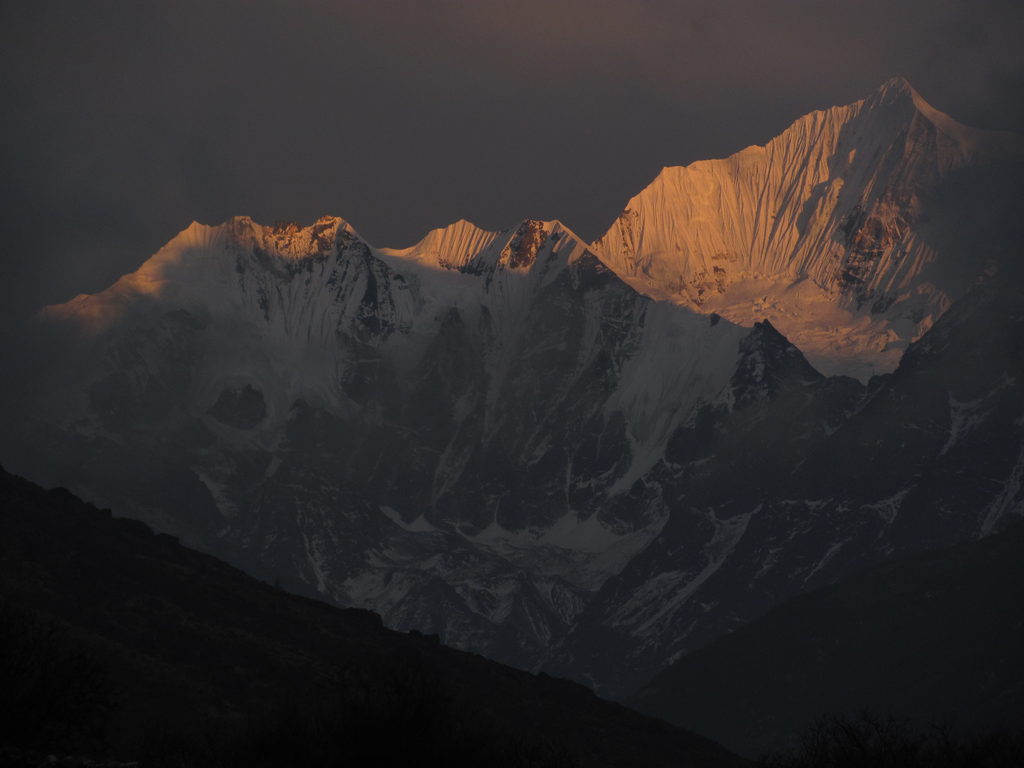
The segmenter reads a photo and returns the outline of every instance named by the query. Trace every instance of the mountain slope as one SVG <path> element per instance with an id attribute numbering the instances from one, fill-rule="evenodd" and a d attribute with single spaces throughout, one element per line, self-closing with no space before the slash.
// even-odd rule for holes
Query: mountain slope
<path id="1" fill-rule="evenodd" d="M 706 312 L 715 312 L 743 326 L 767 317 L 826 374 L 841 373 L 861 378 L 894 370 L 902 354 L 992 262 L 991 247 L 1000 245 L 1000 225 L 1012 214 L 1002 187 L 1018 183 L 1024 144 L 1018 137 L 966 128 L 930 106 L 903 79 L 893 79 L 863 101 L 808 114 L 764 146 L 752 146 L 728 158 L 666 169 L 634 199 L 594 248 L 609 265 L 641 291 Z"/>
<path id="2" fill-rule="evenodd" d="M 647 479 L 674 512 L 656 540 L 599 590 L 548 667 L 555 673 L 592 681 L 607 691 L 630 693 L 631 681 L 656 674 L 664 665 L 763 614 L 771 606 L 894 557 L 982 537 L 1013 524 L 1024 512 L 1024 391 L 1024 318 L 1016 288 L 1019 266 L 967 294 L 908 350 L 897 371 L 864 387 L 849 379 L 821 377 L 782 343 L 777 333 L 761 326 L 761 342 L 744 344 L 750 365 L 741 366 L 733 385 L 738 408 L 707 410 L 670 442 L 665 461 Z M 784 372 L 752 379 L 741 372 L 764 369 Z M 592 670 L 614 670 L 599 679 Z"/>
<path id="3" fill-rule="evenodd" d="M 461 738 L 471 741 L 479 736 L 471 729 L 469 712 L 491 724 L 494 738 L 508 739 L 528 756 L 528 745 L 549 742 L 586 765 L 735 765 L 742 762 L 707 740 L 600 699 L 579 685 L 512 670 L 476 656 L 457 652 L 421 636 L 399 634 L 382 628 L 379 617 L 364 611 L 342 610 L 289 594 L 259 582 L 220 561 L 185 548 L 166 535 L 155 535 L 141 523 L 115 518 L 60 489 L 48 492 L 0 469 L 0 593 L 6 605 L 57 623 L 55 630 L 107 668 L 118 702 L 107 725 L 112 748 L 128 757 L 137 756 L 143 736 L 160 737 L 159 728 L 229 730 L 244 712 L 327 698 L 336 687 L 365 688 L 379 696 L 423 696 L 416 675 L 401 688 L 401 675 L 415 673 L 427 680 L 443 680 L 447 686 L 438 700 L 423 700 L 465 719 Z M 424 733 L 414 717 L 403 716 L 407 734 L 377 733 L 382 742 L 368 745 L 351 736 L 330 759 L 387 760 L 391 750 L 420 749 L 419 759 L 430 760 L 429 750 L 445 743 L 443 734 Z M 433 725 L 459 735 L 459 723 L 444 721 L 444 713 Z M 486 745 L 489 760 L 501 755 L 502 743 Z M 344 754 L 365 747 L 371 751 Z"/>
<path id="4" fill-rule="evenodd" d="M 630 701 L 643 711 L 696 727 L 745 754 L 791 747 L 800 729 L 824 713 L 852 715 L 862 710 L 902 714 L 924 721 L 954 716 L 959 725 L 984 729 L 1019 726 L 1024 718 L 1024 563 L 1020 556 L 1024 530 L 1020 524 L 989 538 L 896 561 L 789 602 L 705 648 L 688 655 L 663 672 Z"/>

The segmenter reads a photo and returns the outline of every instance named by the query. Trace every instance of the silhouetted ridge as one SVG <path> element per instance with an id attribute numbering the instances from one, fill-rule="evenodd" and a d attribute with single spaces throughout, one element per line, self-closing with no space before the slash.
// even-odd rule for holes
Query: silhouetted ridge
<path id="1" fill-rule="evenodd" d="M 137 521 L 115 518 L 59 488 L 49 492 L 0 470 L 0 593 L 5 617 L 29 617 L 0 633 L 4 649 L 22 648 L 38 623 L 56 622 L 60 634 L 52 652 L 37 642 L 35 660 L 50 664 L 70 646 L 82 657 L 78 670 L 68 671 L 65 689 L 39 684 L 66 667 L 56 666 L 30 687 L 5 686 L 3 706 L 21 706 L 12 714 L 38 713 L 31 727 L 14 729 L 15 718 L 0 723 L 0 746 L 141 758 L 146 766 L 197 765 L 277 766 L 305 761 L 470 766 L 739 765 L 736 758 L 708 741 L 602 700 L 577 684 L 518 671 L 439 645 L 435 639 L 383 630 L 379 617 L 367 611 L 340 609 L 289 594 L 251 578 L 215 558 L 192 551 Z M 0 660 L 0 681 L 26 681 L 22 655 L 7 653 Z M 34 707 L 42 695 L 74 706 Z M 102 692 L 109 682 L 115 707 L 105 710 Z M 95 681 L 83 688 L 78 679 Z"/>

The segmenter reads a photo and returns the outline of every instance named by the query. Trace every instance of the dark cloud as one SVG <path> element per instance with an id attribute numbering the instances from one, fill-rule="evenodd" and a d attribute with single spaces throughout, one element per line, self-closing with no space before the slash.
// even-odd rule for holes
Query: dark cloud
<path id="1" fill-rule="evenodd" d="M 213 223 L 242 212 L 264 221 L 291 218 L 308 221 L 325 212 L 343 215 L 376 244 L 401 246 L 415 241 L 428 229 L 464 216 L 487 228 L 505 226 L 524 216 L 561 218 L 585 237 L 595 237 L 660 167 L 723 154 L 766 140 L 808 110 L 860 98 L 892 74 L 903 74 L 937 107 L 968 123 L 1024 132 L 1023 4 L 1015 0 L 775 0 L 516 0 L 445 0 L 134 2 L 44 1 L 3 4 L 0 96 L 5 106 L 2 155 L 3 305 L 9 317 L 84 291 L 98 291 L 140 262 L 193 219 Z"/>

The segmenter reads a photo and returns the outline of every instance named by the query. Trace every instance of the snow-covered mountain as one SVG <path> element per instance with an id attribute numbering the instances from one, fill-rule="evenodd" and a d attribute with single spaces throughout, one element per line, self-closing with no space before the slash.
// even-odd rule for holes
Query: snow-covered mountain
<path id="1" fill-rule="evenodd" d="M 633 200 L 594 247 L 606 262 L 640 291 L 747 325 L 766 318 L 802 350 L 822 373 L 851 375 L 865 381 L 873 374 L 893 371 L 909 343 L 919 338 L 986 267 L 999 222 L 1010 212 L 998 187 L 1007 161 L 1024 157 L 1021 137 L 967 128 L 927 104 L 905 80 L 896 78 L 862 101 L 807 114 L 764 146 L 752 146 L 728 158 L 666 168 Z"/>
<path id="2" fill-rule="evenodd" d="M 464 221 L 434 232 L 406 251 L 373 250 L 341 219 L 323 218 L 310 227 L 264 227 L 239 217 L 215 228 L 193 224 L 136 271 L 105 291 L 45 310 L 46 324 L 78 335 L 76 363 L 62 372 L 52 396 L 44 398 L 46 419 L 72 438 L 63 472 L 52 479 L 299 588 L 380 612 L 392 626 L 439 633 L 448 642 L 528 666 L 540 663 L 554 638 L 562 636 L 593 591 L 655 537 L 668 516 L 663 507 L 634 509 L 622 494 L 657 461 L 674 428 L 725 391 L 747 330 L 643 297 L 618 279 L 572 232 L 558 222 L 526 221 L 506 232 L 485 232 Z"/>
<path id="3" fill-rule="evenodd" d="M 545 666 L 613 693 L 627 691 L 683 653 L 795 594 L 900 551 L 987 533 L 1021 512 L 1022 399 L 1012 300 L 990 298 L 1012 272 L 1021 223 L 1005 213 L 1019 201 L 1012 140 L 963 128 L 926 106 L 905 83 L 894 80 L 863 102 L 806 116 L 774 141 L 730 158 L 666 171 L 636 198 L 601 242 L 589 247 L 561 223 L 529 220 L 495 233 L 460 220 L 404 250 L 375 248 L 340 218 L 264 227 L 243 216 L 213 227 L 194 224 L 108 290 L 44 310 L 37 329 L 46 360 L 9 416 L 3 463 L 46 484 L 59 484 L 296 590 L 375 610 L 393 627 L 439 634 L 445 642 L 527 668 Z M 902 358 L 897 372 L 868 382 L 819 372 L 889 370 Z M 955 359 L 969 349 L 979 359 L 965 369 Z"/>

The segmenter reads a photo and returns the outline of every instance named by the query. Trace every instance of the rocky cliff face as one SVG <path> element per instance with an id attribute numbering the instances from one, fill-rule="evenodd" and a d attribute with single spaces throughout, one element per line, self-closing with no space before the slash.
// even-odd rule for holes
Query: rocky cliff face
<path id="1" fill-rule="evenodd" d="M 64 486 L 298 591 L 374 610 L 392 627 L 440 634 L 443 641 L 530 669 L 545 666 L 615 693 L 627 691 L 674 659 L 791 596 L 901 551 L 986 534 L 1022 512 L 1019 311 L 994 286 L 1007 283 L 1020 224 L 1001 212 L 1019 196 L 995 202 L 989 158 L 1003 140 L 964 129 L 930 109 L 903 83 L 893 82 L 864 102 L 807 116 L 765 148 L 661 174 L 595 248 L 558 222 L 525 221 L 508 230 L 490 233 L 461 220 L 407 249 L 376 249 L 339 218 L 267 227 L 239 217 L 215 228 L 193 224 L 141 267 L 103 292 L 44 310 L 38 331 L 46 334 L 47 363 L 10 416 L 3 460 L 23 474 Z M 868 382 L 820 373 L 824 358 L 856 373 L 908 347 L 897 370 Z M 936 213 L 961 211 L 955 233 Z M 844 342 L 821 353 L 818 333 Z"/>

